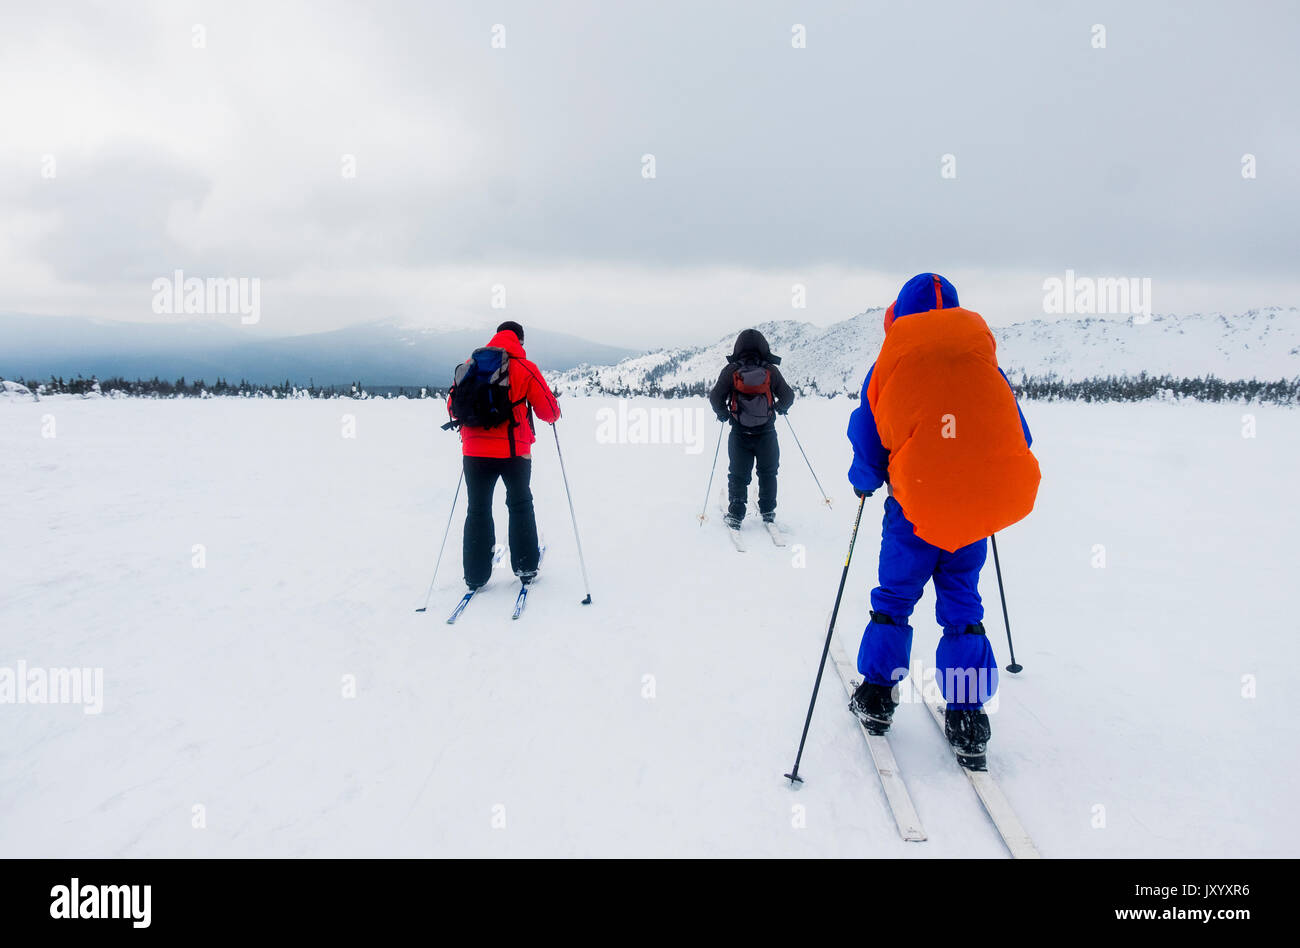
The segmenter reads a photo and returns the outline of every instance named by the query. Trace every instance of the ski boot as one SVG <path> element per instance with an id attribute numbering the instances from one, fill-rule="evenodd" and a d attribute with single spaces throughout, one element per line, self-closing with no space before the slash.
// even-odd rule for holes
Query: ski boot
<path id="1" fill-rule="evenodd" d="M 539 574 L 541 563 L 545 553 L 545 546 L 539 547 L 537 566 L 530 570 L 515 570 L 515 575 L 520 581 L 522 586 L 527 586 L 534 582 Z"/>
<path id="2" fill-rule="evenodd" d="M 733 530 L 739 530 L 742 522 L 741 519 L 729 513 L 723 516 L 723 522 L 726 527 Z"/>
<path id="3" fill-rule="evenodd" d="M 769 512 L 765 512 L 761 514 L 764 523 L 775 523 L 775 511 L 771 511 Z"/>
<path id="4" fill-rule="evenodd" d="M 944 714 L 945 734 L 963 767 L 973 771 L 987 771 L 986 746 L 991 736 L 991 728 L 989 718 L 982 708 L 961 708 L 947 707 Z"/>
<path id="5" fill-rule="evenodd" d="M 894 687 L 874 684 L 864 681 L 856 689 L 848 705 L 851 710 L 870 734 L 879 736 L 887 732 L 892 721 L 893 714 L 898 705 Z"/>

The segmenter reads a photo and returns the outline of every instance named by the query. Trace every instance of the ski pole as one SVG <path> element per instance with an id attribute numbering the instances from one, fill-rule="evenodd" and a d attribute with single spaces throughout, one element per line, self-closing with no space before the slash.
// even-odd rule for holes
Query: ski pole
<path id="1" fill-rule="evenodd" d="M 795 432 L 787 414 L 785 417 L 791 432 L 812 475 L 825 504 L 828 508 L 832 506 L 832 501 L 826 494 L 820 483 L 804 450 Z"/>
<path id="2" fill-rule="evenodd" d="M 803 783 L 798 771 L 819 689 L 848 573 L 867 494 L 861 496 L 855 519 L 839 585 L 825 640 L 817 673 L 794 765 L 791 772 L 784 775 L 793 785 Z"/>
<path id="3" fill-rule="evenodd" d="M 722 422 L 720 426 L 718 440 L 715 449 L 715 455 L 706 492 L 704 503 L 699 519 L 702 526 L 707 519 L 706 512 L 713 479 L 716 472 L 716 468 L 719 455 L 722 438 L 726 423 Z"/>
<path id="4" fill-rule="evenodd" d="M 447 523 L 435 567 L 426 596 L 424 605 L 416 610 L 417 613 L 425 612 L 429 603 L 445 548 L 446 543 L 459 495 L 464 479 L 464 470 L 462 466 Z"/>
<path id="5" fill-rule="evenodd" d="M 558 435 L 558 430 L 556 424 L 552 422 L 552 427 L 567 498 L 570 509 L 578 555 L 586 593 L 586 597 L 582 600 L 581 604 L 586 605 L 592 602 L 590 587 L 584 560 L 575 512 L 564 463 Z"/>
<path id="6" fill-rule="evenodd" d="M 1011 662 L 1006 668 L 1007 671 L 1016 674 L 1022 671 L 1023 667 L 1015 661 L 1014 652 L 1005 595 L 995 534 L 991 538 L 1002 608 L 1004 616 L 1004 623 L 1007 633 Z"/>

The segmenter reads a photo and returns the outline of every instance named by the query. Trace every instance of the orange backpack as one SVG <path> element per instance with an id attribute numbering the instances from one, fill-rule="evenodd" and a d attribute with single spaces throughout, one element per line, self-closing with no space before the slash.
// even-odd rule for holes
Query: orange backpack
<path id="1" fill-rule="evenodd" d="M 889 326 L 866 393 L 883 446 L 890 452 L 889 470 L 892 492 L 921 539 L 950 552 L 990 535 L 1026 516 L 1033 509 L 1041 471 L 1026 443 L 1014 395 L 997 366 L 995 339 L 979 314 L 954 307 L 903 316 Z"/>

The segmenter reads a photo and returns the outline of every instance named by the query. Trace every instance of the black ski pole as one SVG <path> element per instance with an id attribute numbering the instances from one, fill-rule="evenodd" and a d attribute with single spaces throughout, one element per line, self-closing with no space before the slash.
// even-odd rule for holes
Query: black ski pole
<path id="1" fill-rule="evenodd" d="M 1023 667 L 1015 661 L 1014 652 L 1004 589 L 995 534 L 991 538 L 995 562 L 995 569 L 998 582 L 1002 608 L 1004 616 L 1004 623 L 1007 633 L 1011 662 L 1006 668 L 1007 671 L 1016 674 L 1022 671 Z"/>
<path id="2" fill-rule="evenodd" d="M 794 765 L 791 772 L 784 774 L 793 784 L 803 783 L 802 778 L 798 774 L 799 767 L 819 689 L 850 565 L 857 534 L 867 495 L 861 497 L 853 527 L 850 542 L 826 636 L 816 677 Z"/>
<path id="3" fill-rule="evenodd" d="M 424 605 L 416 610 L 417 613 L 425 612 L 429 603 L 445 548 L 446 543 L 464 477 L 464 470 L 462 466 L 447 524 L 439 551 L 433 576 L 428 589 Z"/>
<path id="4" fill-rule="evenodd" d="M 819 490 L 823 497 L 824 502 L 828 508 L 832 506 L 831 500 L 826 494 L 819 480 L 816 476 L 815 472 L 795 432 L 787 414 L 785 418 L 796 443 L 799 448 Z"/>
<path id="5" fill-rule="evenodd" d="M 581 604 L 586 605 L 592 602 L 591 592 L 583 555 L 577 522 L 559 440 L 557 425 L 552 422 L 552 427 L 567 498 L 570 509 L 576 544 L 586 595 Z"/>
<path id="6" fill-rule="evenodd" d="M 709 496 L 711 492 L 711 487 L 714 477 L 718 460 L 723 433 L 725 429 L 726 423 L 722 422 L 720 426 L 718 440 L 715 449 L 715 455 L 706 492 L 704 504 L 699 519 L 702 526 L 707 518 L 706 514 Z"/>

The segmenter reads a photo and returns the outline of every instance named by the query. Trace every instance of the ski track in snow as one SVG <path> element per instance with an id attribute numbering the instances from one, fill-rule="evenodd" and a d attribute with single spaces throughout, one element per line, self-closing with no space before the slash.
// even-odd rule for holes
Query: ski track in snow
<path id="1" fill-rule="evenodd" d="M 792 546 L 777 550 L 750 517 L 744 556 L 732 550 L 711 502 L 705 526 L 697 520 L 716 431 L 706 428 L 696 455 L 678 445 L 600 444 L 595 413 L 612 399 L 565 398 L 560 432 L 596 601 L 586 608 L 552 436 L 543 426 L 535 452 L 534 491 L 550 551 L 522 620 L 510 621 L 515 585 L 506 565 L 453 628 L 444 623 L 459 596 L 460 509 L 428 614 L 418 614 L 456 482 L 458 447 L 434 401 L 47 400 L 0 403 L 0 484 L 6 551 L 0 665 L 103 667 L 104 713 L 86 716 L 79 706 L 0 704 L 0 851 L 9 856 L 1004 856 L 1004 849 L 921 704 L 900 707 L 890 739 L 930 840 L 902 843 L 840 688 L 825 679 L 795 792 L 787 781 L 853 516 L 844 428 L 852 401 L 802 399 L 790 415 L 836 507 L 828 511 L 784 429 L 779 514 Z M 1045 478 L 1035 514 L 1000 538 L 1021 677 L 1003 676 L 989 766 L 1044 856 L 1299 856 L 1290 716 L 1281 699 L 1300 687 L 1292 612 L 1300 427 L 1295 410 L 1234 405 L 1098 405 L 1025 404 Z M 870 498 L 836 634 L 854 657 L 873 585 L 882 496 Z M 992 564 L 982 577 L 988 628 L 1001 665 L 1008 660 Z M 938 634 L 929 593 L 915 614 L 914 658 L 932 661 Z M 1242 675 L 1258 675 L 1258 698 L 1242 698 Z M 1258 417 L 1258 437 L 1241 437 L 1243 413 Z M 341 415 L 356 415 L 357 438 L 341 437 Z M 497 490 L 497 536 L 505 537 L 504 492 Z M 44 414 L 56 416 L 57 438 L 40 437 Z M 191 828 L 193 805 L 206 807 L 206 829 Z M 206 546 L 206 568 L 191 566 L 193 544 Z M 357 697 L 342 698 L 344 675 L 356 676 Z M 1106 567 L 1093 567 L 1094 544 L 1105 545 Z"/>

